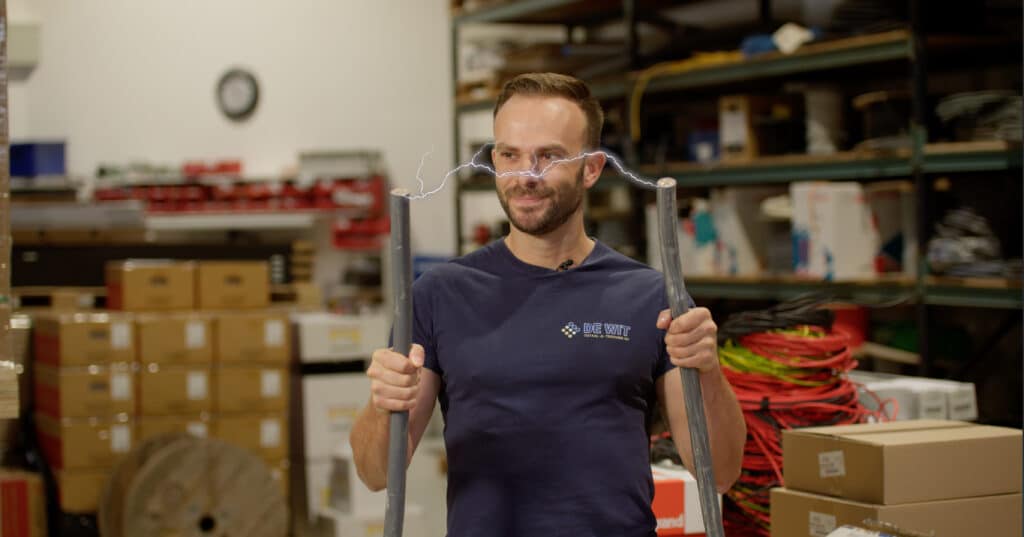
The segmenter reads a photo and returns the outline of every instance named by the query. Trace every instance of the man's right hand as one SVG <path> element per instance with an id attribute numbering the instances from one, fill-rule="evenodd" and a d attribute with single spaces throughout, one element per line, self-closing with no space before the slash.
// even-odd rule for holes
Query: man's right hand
<path id="1" fill-rule="evenodd" d="M 377 349 L 372 356 L 372 361 L 367 373 L 371 380 L 371 404 L 379 412 L 408 411 L 414 406 L 419 390 L 419 373 L 424 361 L 424 350 L 421 345 L 413 344 L 408 357 L 390 349 Z"/>

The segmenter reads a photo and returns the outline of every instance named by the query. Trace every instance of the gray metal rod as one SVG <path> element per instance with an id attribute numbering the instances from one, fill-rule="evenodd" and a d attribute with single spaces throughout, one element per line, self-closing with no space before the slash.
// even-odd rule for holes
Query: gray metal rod
<path id="1" fill-rule="evenodd" d="M 412 327 L 412 277 L 410 244 L 409 191 L 397 188 L 391 191 L 390 204 L 391 232 L 391 275 L 394 309 L 393 350 L 407 355 L 411 351 Z M 391 412 L 389 419 L 388 465 L 386 487 L 386 505 L 384 537 L 402 537 L 405 506 L 409 411 Z"/>
<path id="2" fill-rule="evenodd" d="M 697 481 L 705 529 L 707 537 L 724 537 L 721 513 L 712 463 L 706 417 L 704 409 L 699 372 L 691 368 L 680 368 L 693 456 L 694 471 Z M 689 308 L 680 261 L 678 242 L 678 215 L 676 207 L 676 181 L 671 178 L 661 178 L 657 184 L 657 201 L 660 248 L 665 276 L 665 282 L 672 319 L 687 312 Z"/>

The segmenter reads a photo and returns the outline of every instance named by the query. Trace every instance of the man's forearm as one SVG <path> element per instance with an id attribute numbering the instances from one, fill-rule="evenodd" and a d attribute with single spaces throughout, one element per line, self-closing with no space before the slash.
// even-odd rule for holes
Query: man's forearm
<path id="1" fill-rule="evenodd" d="M 740 474 L 746 437 L 746 424 L 734 392 L 721 371 L 717 370 L 709 374 L 701 375 L 701 385 L 708 425 L 708 432 L 716 480 L 720 492 L 724 492 L 733 484 Z"/>
<path id="2" fill-rule="evenodd" d="M 352 448 L 354 461 L 360 479 L 373 491 L 383 490 L 386 486 L 389 431 L 389 425 L 388 414 L 380 412 L 369 403 L 359 414 L 350 434 L 350 444 Z"/>

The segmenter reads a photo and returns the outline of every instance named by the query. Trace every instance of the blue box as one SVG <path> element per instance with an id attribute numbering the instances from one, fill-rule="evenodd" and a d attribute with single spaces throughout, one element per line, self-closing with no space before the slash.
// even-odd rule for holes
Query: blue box
<path id="1" fill-rule="evenodd" d="M 14 177 L 32 177 L 46 175 L 65 175 L 65 142 L 35 142 L 33 143 L 24 143 L 10 144 L 10 175 Z"/>

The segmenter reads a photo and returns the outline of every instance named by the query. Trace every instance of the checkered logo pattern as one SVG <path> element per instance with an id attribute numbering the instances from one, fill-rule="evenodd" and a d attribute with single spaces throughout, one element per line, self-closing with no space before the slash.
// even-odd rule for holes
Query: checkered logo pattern
<path id="1" fill-rule="evenodd" d="M 571 339 L 580 332 L 580 327 L 573 322 L 569 322 L 560 330 L 567 338 Z"/>

